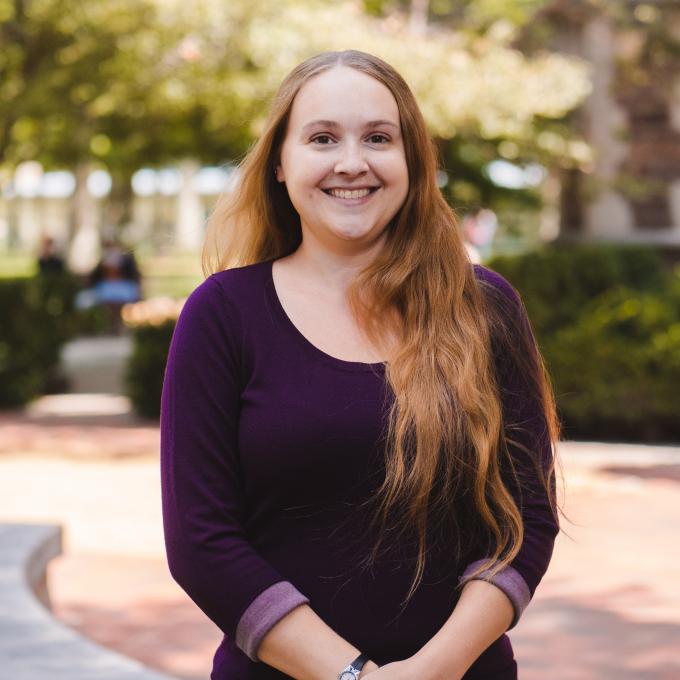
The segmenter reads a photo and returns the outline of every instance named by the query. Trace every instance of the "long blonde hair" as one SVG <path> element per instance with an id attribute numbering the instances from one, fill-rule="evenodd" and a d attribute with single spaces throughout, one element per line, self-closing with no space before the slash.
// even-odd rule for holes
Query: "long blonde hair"
<path id="1" fill-rule="evenodd" d="M 521 513 L 500 471 L 507 469 L 511 483 L 522 489 L 508 445 L 529 455 L 557 522 L 554 473 L 560 427 L 548 374 L 530 333 L 517 333 L 517 309 L 495 286 L 478 279 L 465 248 L 454 214 L 437 187 L 437 153 L 413 94 L 401 76 L 383 60 L 361 51 L 324 52 L 302 62 L 286 77 L 275 95 L 263 133 L 240 164 L 237 188 L 220 198 L 208 222 L 203 257 L 204 274 L 291 254 L 302 241 L 300 218 L 274 173 L 294 99 L 305 81 L 335 66 L 351 67 L 376 79 L 392 92 L 399 110 L 410 187 L 404 203 L 387 228 L 384 248 L 348 287 L 348 301 L 358 324 L 377 347 L 382 347 L 388 329 L 399 342 L 386 367 L 385 378 L 394 398 L 390 411 L 385 450 L 386 475 L 381 487 L 368 503 L 375 506 L 371 522 L 379 538 L 364 564 L 372 564 L 388 531 L 391 543 L 415 531 L 417 558 L 407 603 L 422 580 L 429 546 L 434 536 L 458 537 L 451 558 L 463 558 L 465 547 L 484 541 L 490 558 L 474 575 L 491 566 L 493 575 L 511 562 L 520 550 L 524 534 Z M 501 369 L 494 360 L 502 351 L 508 352 L 515 376 L 521 376 L 528 399 L 533 399 L 545 419 L 545 441 L 521 441 L 522 423 L 505 422 L 500 394 Z"/>

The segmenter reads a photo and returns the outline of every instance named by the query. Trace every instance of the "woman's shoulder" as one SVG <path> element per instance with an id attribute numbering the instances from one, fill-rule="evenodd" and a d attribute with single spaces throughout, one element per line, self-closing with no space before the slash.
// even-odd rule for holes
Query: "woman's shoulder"
<path id="1" fill-rule="evenodd" d="M 502 294 L 504 298 L 509 299 L 516 303 L 520 302 L 521 298 L 518 292 L 510 282 L 503 276 L 499 273 L 484 265 L 473 263 L 476 279 L 492 289 L 495 292 Z"/>
<path id="2" fill-rule="evenodd" d="M 193 289 L 184 303 L 181 315 L 186 323 L 190 319 L 199 324 L 214 323 L 231 325 L 235 322 L 240 323 L 243 316 L 249 310 L 255 310 L 265 282 L 267 261 L 217 271 L 210 275 Z"/>
<path id="3" fill-rule="evenodd" d="M 270 259 L 258 262 L 230 268 L 213 273 L 206 281 L 213 281 L 222 291 L 224 295 L 236 299 L 242 299 L 254 290 L 260 290 L 267 278 L 271 265 Z"/>
<path id="4" fill-rule="evenodd" d="M 519 348 L 531 349 L 537 344 L 530 319 L 522 297 L 515 287 L 503 276 L 497 272 L 483 265 L 474 264 L 477 280 L 482 282 L 482 286 L 486 299 L 490 303 L 488 308 L 493 342 L 501 342 L 503 356 Z"/>
<path id="5" fill-rule="evenodd" d="M 267 279 L 267 268 L 269 260 L 256 263 L 240 266 L 218 271 L 210 275 L 193 289 L 186 301 L 198 305 L 225 302 L 236 307 L 248 307 L 260 293 Z"/>
<path id="6" fill-rule="evenodd" d="M 478 264 L 474 264 L 477 281 L 481 283 L 482 291 L 488 304 L 489 317 L 491 321 L 494 335 L 498 333 L 505 336 L 509 333 L 514 338 L 514 342 L 518 342 L 517 334 L 522 338 L 533 338 L 533 333 L 527 311 L 520 293 L 504 276 L 488 267 Z"/>

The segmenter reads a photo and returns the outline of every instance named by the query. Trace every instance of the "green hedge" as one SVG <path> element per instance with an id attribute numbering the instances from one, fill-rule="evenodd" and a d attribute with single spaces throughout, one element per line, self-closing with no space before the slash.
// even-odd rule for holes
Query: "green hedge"
<path id="1" fill-rule="evenodd" d="M 657 294 L 640 293 L 625 287 L 618 287 L 604 293 L 587 306 L 573 325 L 561 329 L 545 342 L 545 352 L 555 383 L 564 417 L 576 436 L 603 439 L 639 439 L 645 441 L 680 440 L 680 424 L 677 395 L 680 378 L 680 298 L 666 300 Z"/>
<path id="2" fill-rule="evenodd" d="M 655 442 L 680 441 L 680 424 L 676 394 L 680 379 L 680 269 L 668 272 L 654 249 L 648 247 L 593 245 L 581 246 L 559 244 L 522 256 L 494 258 L 485 264 L 506 277 L 519 291 L 526 306 L 552 378 L 566 438 Z M 157 419 L 159 412 L 163 373 L 174 322 L 168 321 L 159 326 L 144 325 L 134 330 L 134 351 L 127 375 L 128 391 L 137 414 Z"/>
<path id="3" fill-rule="evenodd" d="M 566 438 L 655 442 L 680 441 L 680 424 L 676 395 L 680 377 L 680 269 L 673 273 L 666 270 L 653 249 L 641 247 L 585 246 L 567 246 L 561 245 L 514 259 L 498 258 L 489 262 L 489 266 L 505 276 L 521 293 L 552 378 Z"/>
<path id="4" fill-rule="evenodd" d="M 36 396 L 56 386 L 63 380 L 57 373 L 61 346 L 76 333 L 77 317 L 73 308 L 73 300 L 78 287 L 77 281 L 67 274 L 59 275 L 46 275 L 34 278 L 0 279 L 0 408 L 12 408 L 22 406 Z"/>
<path id="5" fill-rule="evenodd" d="M 164 371 L 175 322 L 170 320 L 158 325 L 141 325 L 132 329 L 133 339 L 133 351 L 128 364 L 125 377 L 126 393 L 131 400 L 134 411 L 142 417 L 157 419 L 160 414 L 160 400 L 162 388 Z"/>
<path id="6" fill-rule="evenodd" d="M 585 305 L 599 295 L 616 286 L 622 285 L 636 291 L 662 291 L 667 284 L 667 277 L 658 254 L 653 248 L 641 246 L 624 246 L 591 244 L 585 245 L 555 244 L 521 256 L 496 257 L 486 263 L 489 267 L 506 277 L 521 293 L 534 328 L 538 335 L 551 334 L 559 328 L 574 323 Z"/>

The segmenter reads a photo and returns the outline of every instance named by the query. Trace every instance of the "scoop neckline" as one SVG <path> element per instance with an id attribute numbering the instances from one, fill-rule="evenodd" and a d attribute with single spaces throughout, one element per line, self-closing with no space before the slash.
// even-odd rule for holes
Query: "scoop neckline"
<path id="1" fill-rule="evenodd" d="M 329 354 L 317 347 L 302 333 L 289 317 L 282 304 L 277 291 L 273 277 L 273 264 L 277 257 L 267 261 L 265 266 L 267 286 L 273 306 L 282 322 L 307 352 L 311 356 L 324 363 L 344 370 L 355 371 L 369 371 L 384 370 L 387 362 L 365 362 L 344 360 Z"/>

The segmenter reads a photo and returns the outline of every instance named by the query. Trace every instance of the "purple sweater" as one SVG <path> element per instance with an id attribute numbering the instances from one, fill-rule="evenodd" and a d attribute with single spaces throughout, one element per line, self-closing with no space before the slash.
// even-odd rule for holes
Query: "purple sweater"
<path id="1" fill-rule="evenodd" d="M 332 357 L 308 342 L 287 316 L 277 296 L 272 277 L 272 259 L 213 274 L 192 293 L 183 308 L 172 339 L 163 386 L 161 417 L 161 476 L 164 531 L 169 568 L 174 579 L 225 635 L 214 657 L 212 680 L 263 680 L 289 677 L 257 659 L 258 644 L 271 627 L 292 609 L 307 602 L 328 625 L 380 665 L 415 654 L 439 629 L 451 614 L 470 571 L 485 554 L 478 546 L 469 546 L 468 556 L 460 565 L 440 551 L 429 558 L 423 582 L 402 612 L 400 606 L 411 582 L 413 564 L 397 546 L 371 570 L 359 570 L 355 563 L 374 544 L 359 518 L 349 513 L 378 486 L 384 471 L 381 437 L 386 430 L 389 399 L 382 363 L 351 362 Z M 518 557 L 493 580 L 510 598 L 515 610 L 514 627 L 548 567 L 558 527 L 538 486 L 522 502 L 526 536 Z M 522 398 L 520 383 L 502 386 L 505 414 L 528 424 L 524 442 L 551 457 L 543 416 L 533 400 Z M 509 637 L 505 634 L 489 646 L 465 675 L 465 679 L 512 680 L 518 676 Z M 515 308 L 518 327 L 533 337 L 525 311 L 514 289 L 498 274 L 475 264 L 475 273 L 501 290 Z"/>

